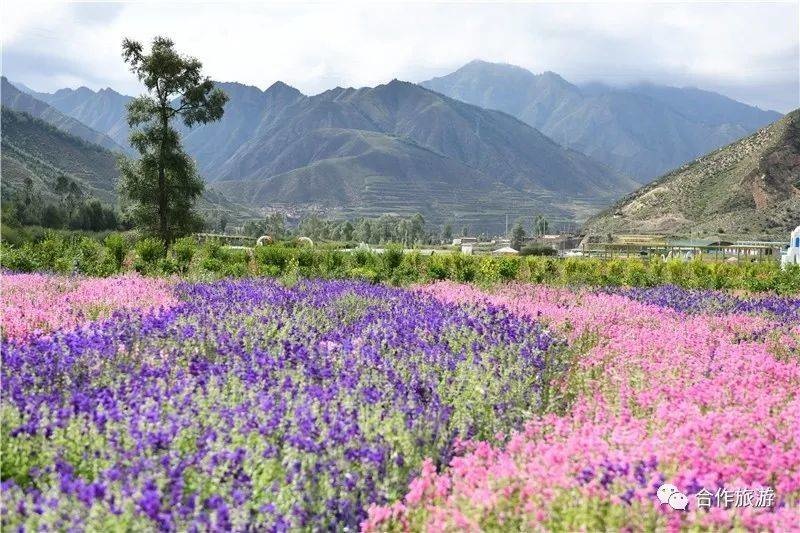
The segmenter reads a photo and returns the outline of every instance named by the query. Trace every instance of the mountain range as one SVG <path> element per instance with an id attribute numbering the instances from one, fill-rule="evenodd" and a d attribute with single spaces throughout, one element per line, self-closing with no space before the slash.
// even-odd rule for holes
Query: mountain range
<path id="1" fill-rule="evenodd" d="M 498 231 L 504 226 L 506 213 L 513 217 L 543 212 L 555 219 L 581 220 L 637 184 L 574 150 L 565 149 L 530 126 L 509 115 L 460 102 L 414 84 L 396 80 L 373 88 L 338 88 L 310 97 L 280 82 L 265 90 L 234 83 L 217 83 L 230 97 L 223 120 L 182 131 L 184 142 L 207 182 L 230 198 L 255 206 L 321 210 L 332 216 L 373 216 L 388 212 L 406 216 L 419 211 L 435 224 L 447 220 L 462 226 Z M 63 113 L 102 128 L 121 142 L 124 135 L 124 104 L 130 98 L 107 90 L 96 92 L 83 88 L 35 95 Z"/>
<path id="2" fill-rule="evenodd" d="M 752 107 L 719 94 L 694 88 L 680 88 L 646 84 L 615 88 L 596 83 L 578 86 L 551 72 L 536 74 L 517 66 L 479 61 L 473 61 L 447 75 L 422 82 L 422 86 L 460 100 L 486 108 L 504 111 L 538 129 L 558 143 L 577 150 L 642 183 L 647 183 L 653 178 L 701 155 L 740 138 L 780 118 L 782 114 Z"/>
<path id="3" fill-rule="evenodd" d="M 588 221 L 584 227 L 588 233 L 600 235 L 619 233 L 654 233 L 683 234 L 694 233 L 778 236 L 782 238 L 800 223 L 800 110 L 795 110 L 768 127 L 679 168 L 624 198 Z"/>
<path id="4" fill-rule="evenodd" d="M 221 122 L 181 129 L 183 142 L 212 191 L 252 209 L 313 210 L 334 217 L 376 216 L 385 213 L 404 215 L 420 212 L 431 222 L 500 233 L 506 220 L 541 213 L 553 220 L 582 221 L 640 185 L 662 169 L 680 165 L 706 151 L 754 131 L 781 114 L 760 110 L 707 91 L 647 85 L 616 89 L 598 84 L 575 86 L 554 73 L 535 75 L 518 67 L 473 61 L 452 74 L 417 85 L 396 80 L 374 87 L 333 89 L 310 97 L 279 81 L 266 89 L 230 82 L 216 83 L 230 96 Z M 125 105 L 133 98 L 107 88 L 96 92 L 84 87 L 47 93 L 36 92 L 20 84 L 21 91 L 3 79 L 3 106 L 29 113 L 69 133 L 115 151 L 129 151 Z"/>

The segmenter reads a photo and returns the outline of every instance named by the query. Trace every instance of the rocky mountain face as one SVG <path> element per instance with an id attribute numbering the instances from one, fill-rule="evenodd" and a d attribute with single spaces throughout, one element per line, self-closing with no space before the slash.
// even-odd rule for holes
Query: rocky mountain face
<path id="1" fill-rule="evenodd" d="M 133 98 L 119 93 L 109 88 L 94 91 L 85 87 L 81 87 L 77 89 L 61 89 L 52 94 L 44 93 L 31 93 L 34 97 L 50 105 L 61 112 L 74 118 L 94 129 L 105 133 L 121 146 L 128 146 L 128 140 L 129 130 L 126 117 L 126 106 Z"/>
<path id="2" fill-rule="evenodd" d="M 510 65 L 474 61 L 452 73 L 420 83 L 425 87 L 457 99 L 486 108 L 504 111 L 538 129 L 558 143 L 581 152 L 642 183 L 703 154 L 736 140 L 781 117 L 775 111 L 764 111 L 715 93 L 691 88 L 678 88 L 644 84 L 621 89 L 595 84 L 580 87 L 551 72 L 536 75 L 522 68 Z"/>
<path id="3" fill-rule="evenodd" d="M 566 149 L 527 124 L 507 114 L 470 105 L 410 83 L 395 81 L 373 88 L 337 88 L 309 98 L 280 81 L 264 91 L 237 83 L 219 83 L 230 97 L 222 121 L 181 131 L 187 149 L 195 158 L 206 181 L 232 197 L 254 207 L 279 206 L 322 209 L 334 216 L 355 216 L 387 213 L 409 214 L 419 211 L 434 223 L 446 220 L 475 229 L 500 230 L 507 214 L 513 217 L 542 212 L 554 218 L 580 220 L 636 186 L 632 180 L 621 176 L 577 151 Z M 46 99 L 94 124 L 103 124 L 118 136 L 123 135 L 124 99 L 84 89 L 57 92 Z M 112 114 L 109 106 L 113 100 L 123 111 Z"/>
<path id="4" fill-rule="evenodd" d="M 41 100 L 19 90 L 4 77 L 2 77 L 1 100 L 3 106 L 15 111 L 25 113 L 33 117 L 38 118 L 71 135 L 113 151 L 124 152 L 128 151 L 123 145 L 116 142 L 104 131 L 94 129 L 69 113 L 63 112 Z"/>
<path id="5" fill-rule="evenodd" d="M 773 124 L 749 136 L 683 166 L 629 195 L 587 222 L 585 228 L 587 232 L 600 235 L 611 233 L 655 233 L 680 234 L 701 232 L 785 237 L 785 233 L 796 227 L 800 218 L 800 110 L 795 110 Z"/>

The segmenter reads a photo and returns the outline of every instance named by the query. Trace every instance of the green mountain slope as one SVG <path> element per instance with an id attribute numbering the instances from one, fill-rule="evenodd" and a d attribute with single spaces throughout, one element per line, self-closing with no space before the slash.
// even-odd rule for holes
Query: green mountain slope
<path id="1" fill-rule="evenodd" d="M 78 184 L 84 193 L 101 199 L 105 203 L 113 206 L 116 202 L 116 183 L 119 175 L 114 153 L 98 145 L 94 145 L 67 133 L 44 121 L 23 113 L 17 112 L 2 106 L 2 180 L 4 197 L 9 197 L 22 186 L 28 176 L 47 199 L 55 199 L 55 179 L 62 174 Z"/>
<path id="2" fill-rule="evenodd" d="M 45 201 L 55 202 L 58 198 L 55 192 L 56 180 L 60 174 L 78 185 L 85 198 L 98 198 L 106 206 L 117 205 L 117 185 L 119 174 L 116 163 L 117 154 L 100 146 L 87 142 L 27 113 L 17 112 L 2 106 L 2 151 L 1 177 L 3 199 L 13 198 L 28 178 Z M 229 214 L 230 219 L 251 216 L 255 213 L 246 207 L 233 202 L 213 188 L 208 188 L 200 202 L 200 211 L 207 214 L 223 211 Z"/>
<path id="3" fill-rule="evenodd" d="M 353 218 L 361 216 L 376 217 L 386 213 L 408 216 L 421 211 L 430 222 L 438 224 L 448 220 L 473 227 L 500 231 L 507 212 L 513 217 L 545 211 L 558 218 L 575 218 L 576 205 L 568 209 L 558 206 L 562 203 L 546 192 L 522 194 L 516 189 L 497 181 L 492 181 L 475 169 L 403 138 L 364 130 L 321 128 L 299 138 L 288 150 L 302 153 L 310 147 L 315 147 L 317 157 L 307 165 L 262 179 L 220 181 L 214 184 L 234 198 L 247 198 L 255 204 L 283 205 L 287 207 L 305 206 L 325 209 L 330 215 Z"/>
<path id="4" fill-rule="evenodd" d="M 109 88 L 93 91 L 85 87 L 81 87 L 77 89 L 61 89 L 52 94 L 44 93 L 36 93 L 31 95 L 41 100 L 65 114 L 70 116 L 93 129 L 105 133 L 121 146 L 129 147 L 129 131 L 126 108 L 132 97 L 120 94 Z"/>
<path id="5" fill-rule="evenodd" d="M 795 110 L 777 122 L 743 139 L 704 156 L 660 178 L 619 201 L 615 205 L 586 222 L 585 229 L 590 234 L 624 233 L 653 233 L 684 234 L 696 232 L 742 234 L 779 235 L 783 237 L 800 222 L 800 110 Z"/>

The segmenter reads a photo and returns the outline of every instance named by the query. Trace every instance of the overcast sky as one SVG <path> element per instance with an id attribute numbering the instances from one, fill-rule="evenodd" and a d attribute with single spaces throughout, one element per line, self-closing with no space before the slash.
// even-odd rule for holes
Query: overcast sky
<path id="1" fill-rule="evenodd" d="M 232 3 L 37 3 L 4 1 L 2 5 L 3 75 L 41 91 L 84 85 L 96 89 L 108 86 L 130 95 L 139 92 L 138 83 L 119 58 L 122 36 L 146 41 L 159 34 L 170 36 L 182 51 L 199 58 L 212 78 L 223 81 L 237 81 L 264 88 L 279 79 L 311 95 L 336 86 L 371 86 L 396 78 L 416 82 L 447 73 L 473 59 L 512 63 L 536 72 L 553 70 L 572 82 L 600 81 L 617 85 L 646 81 L 714 90 L 748 103 L 785 112 L 800 106 L 800 39 L 798 2 L 675 4 L 658 3 L 592 4 L 521 3 L 374 4 L 316 3 L 290 4 Z"/>

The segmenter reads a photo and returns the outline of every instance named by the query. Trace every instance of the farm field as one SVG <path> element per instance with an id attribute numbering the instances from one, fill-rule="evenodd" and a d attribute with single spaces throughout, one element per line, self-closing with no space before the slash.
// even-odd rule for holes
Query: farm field
<path id="1" fill-rule="evenodd" d="M 794 296 L 754 296 L 672 287 L 581 289 L 517 283 L 479 287 L 447 281 L 400 289 L 356 280 L 301 279 L 290 285 L 266 278 L 191 282 L 128 275 L 108 278 L 4 273 L 2 277 L 2 529 L 167 530 L 305 530 L 426 531 L 744 529 L 792 530 L 800 520 L 800 299 Z M 669 482 L 688 495 L 688 508 L 681 512 L 658 502 L 657 488 Z M 714 496 L 706 509 L 698 497 L 704 490 Z M 742 500 L 726 499 L 738 489 Z"/>

